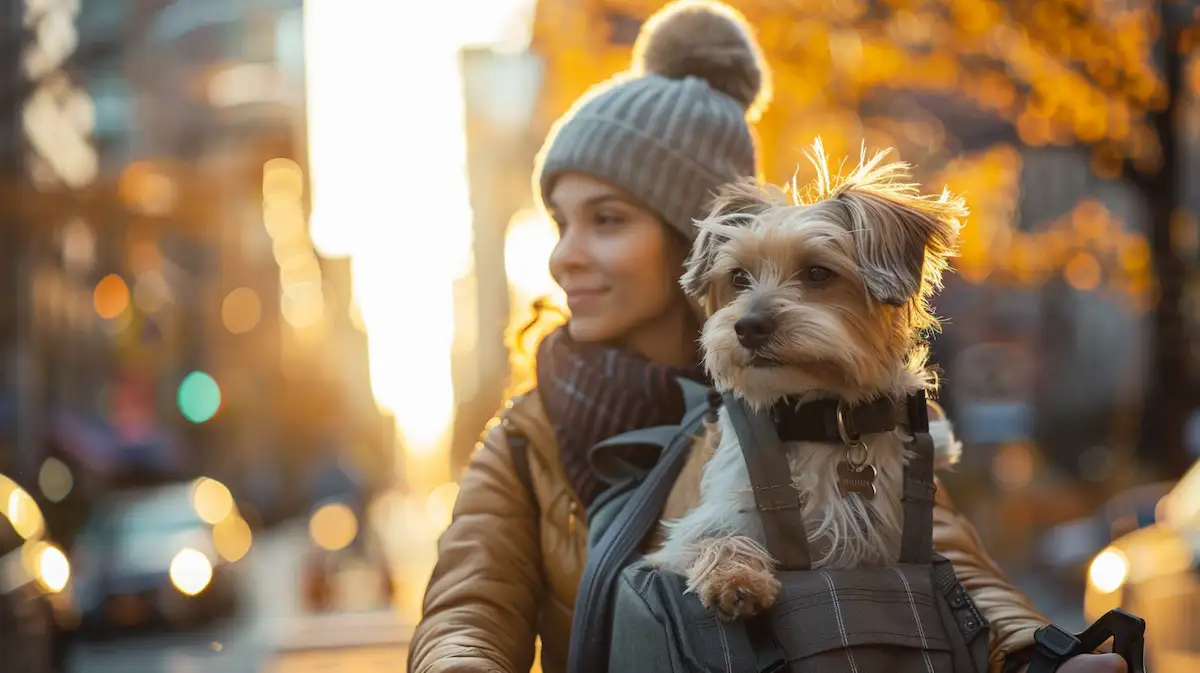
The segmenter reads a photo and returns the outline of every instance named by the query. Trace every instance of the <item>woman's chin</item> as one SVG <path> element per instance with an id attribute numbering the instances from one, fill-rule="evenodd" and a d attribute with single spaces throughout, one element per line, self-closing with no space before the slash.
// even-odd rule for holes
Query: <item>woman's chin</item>
<path id="1" fill-rule="evenodd" d="M 571 316 L 568 326 L 570 336 L 575 341 L 583 343 L 593 343 L 611 341 L 619 338 L 622 332 L 621 328 L 610 321 L 596 316 L 580 315 L 576 314 Z"/>

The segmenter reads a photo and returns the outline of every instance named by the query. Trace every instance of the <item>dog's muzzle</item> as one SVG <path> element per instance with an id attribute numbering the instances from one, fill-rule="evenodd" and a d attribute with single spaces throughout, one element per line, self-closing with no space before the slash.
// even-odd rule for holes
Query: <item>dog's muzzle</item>
<path id="1" fill-rule="evenodd" d="M 740 344 L 748 350 L 754 351 L 766 345 L 777 325 L 775 320 L 767 313 L 760 311 L 751 311 L 740 318 L 734 325 L 734 330 Z"/>

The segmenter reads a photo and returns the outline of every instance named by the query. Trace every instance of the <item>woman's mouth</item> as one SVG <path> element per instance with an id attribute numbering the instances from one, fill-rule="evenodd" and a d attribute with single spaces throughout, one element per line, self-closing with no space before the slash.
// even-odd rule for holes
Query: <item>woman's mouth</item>
<path id="1" fill-rule="evenodd" d="M 585 312 L 603 298 L 608 292 L 608 288 L 589 288 L 587 289 L 573 289 L 566 291 L 567 304 L 572 313 Z"/>

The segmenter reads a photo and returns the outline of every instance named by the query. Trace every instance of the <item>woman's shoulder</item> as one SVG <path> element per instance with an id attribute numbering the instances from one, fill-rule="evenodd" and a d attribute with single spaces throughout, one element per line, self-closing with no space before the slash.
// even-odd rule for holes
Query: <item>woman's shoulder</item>
<path id="1" fill-rule="evenodd" d="M 526 438 L 533 449 L 539 453 L 553 454 L 557 452 L 557 445 L 549 418 L 536 388 L 531 389 L 514 395 L 507 400 L 501 410 L 489 425 L 493 432 L 501 432 L 507 435 L 516 433 Z"/>

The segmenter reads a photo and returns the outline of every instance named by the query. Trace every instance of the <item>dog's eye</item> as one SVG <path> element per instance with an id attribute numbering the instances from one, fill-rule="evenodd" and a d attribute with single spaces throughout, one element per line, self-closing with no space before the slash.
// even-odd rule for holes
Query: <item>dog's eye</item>
<path id="1" fill-rule="evenodd" d="M 814 283 L 824 283 L 834 278 L 835 274 L 827 268 L 818 266 L 814 266 L 809 268 L 806 273 L 807 280 Z"/>
<path id="2" fill-rule="evenodd" d="M 752 283 L 752 277 L 746 270 L 739 268 L 738 269 L 734 269 L 731 275 L 733 287 L 738 290 L 748 290 Z"/>

